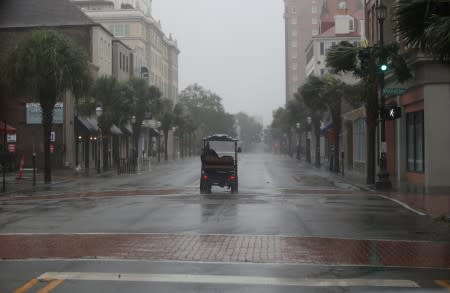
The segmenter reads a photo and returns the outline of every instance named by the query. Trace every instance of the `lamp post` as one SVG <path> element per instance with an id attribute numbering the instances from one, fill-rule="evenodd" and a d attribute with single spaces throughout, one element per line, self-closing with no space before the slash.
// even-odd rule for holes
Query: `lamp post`
<path id="1" fill-rule="evenodd" d="M 306 134 L 306 161 L 309 163 L 311 163 L 311 154 L 310 150 L 311 136 L 311 127 L 312 119 L 311 117 L 307 117 L 307 122 L 308 124 Z"/>
<path id="2" fill-rule="evenodd" d="M 96 111 L 97 122 L 99 131 L 99 137 L 97 141 L 97 173 L 100 173 L 101 171 L 100 155 L 101 156 L 100 146 L 102 143 L 102 130 L 100 126 L 99 120 L 103 113 L 103 110 L 101 106 L 97 106 L 95 111 Z"/>
<path id="3" fill-rule="evenodd" d="M 384 88 L 384 80 L 385 76 L 384 71 L 387 68 L 381 68 L 379 71 L 379 110 L 380 136 L 380 150 L 379 167 L 378 178 L 376 182 L 376 190 L 388 190 L 392 188 L 392 184 L 389 179 L 389 174 L 387 170 L 387 161 L 386 152 L 387 148 L 386 144 L 385 127 L 385 122 L 381 116 L 381 112 L 385 104 L 385 100 L 383 92 Z M 386 19 L 387 9 L 385 5 L 383 5 L 382 0 L 379 0 L 375 9 L 377 17 L 379 24 L 380 38 L 379 42 L 380 50 L 379 65 L 385 65 L 384 54 L 384 34 L 383 27 L 385 19 Z"/>
<path id="4" fill-rule="evenodd" d="M 296 152 L 297 150 L 296 156 L 297 160 L 300 160 L 300 128 L 301 124 L 298 122 L 296 123 L 297 135 L 297 148 Z"/>

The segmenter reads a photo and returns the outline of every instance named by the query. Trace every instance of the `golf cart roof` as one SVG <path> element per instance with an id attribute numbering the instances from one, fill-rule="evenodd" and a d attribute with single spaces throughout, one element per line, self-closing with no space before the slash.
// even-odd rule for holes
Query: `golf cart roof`
<path id="1" fill-rule="evenodd" d="M 236 142 L 239 140 L 225 134 L 215 134 L 204 138 L 202 139 L 205 141 L 225 141 Z"/>

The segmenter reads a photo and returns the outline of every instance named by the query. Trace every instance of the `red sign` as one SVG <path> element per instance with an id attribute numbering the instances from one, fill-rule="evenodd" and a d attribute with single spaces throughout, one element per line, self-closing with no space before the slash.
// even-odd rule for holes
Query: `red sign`
<path id="1" fill-rule="evenodd" d="M 50 144 L 50 153 L 53 154 L 55 150 L 54 144 Z"/>
<path id="2" fill-rule="evenodd" d="M 8 151 L 11 153 L 15 153 L 16 151 L 16 145 L 14 144 L 8 144 Z"/>

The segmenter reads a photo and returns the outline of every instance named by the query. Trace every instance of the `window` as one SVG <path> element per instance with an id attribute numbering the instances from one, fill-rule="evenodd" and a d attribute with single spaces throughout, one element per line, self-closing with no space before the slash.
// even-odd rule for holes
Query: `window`
<path id="1" fill-rule="evenodd" d="M 317 18 L 312 18 L 312 24 L 314 24 L 314 25 L 318 23 L 318 22 Z"/>
<path id="2" fill-rule="evenodd" d="M 119 36 L 128 36 L 129 34 L 129 24 L 113 24 L 109 26 L 109 30 L 114 34 L 112 35 Z"/>
<path id="3" fill-rule="evenodd" d="M 295 48 L 297 47 L 297 42 L 295 41 L 293 42 L 292 43 L 292 47 Z"/>
<path id="4" fill-rule="evenodd" d="M 319 30 L 317 28 L 313 28 L 312 30 L 312 34 L 313 36 L 317 36 L 319 34 Z"/>
<path id="5" fill-rule="evenodd" d="M 349 22 L 349 30 L 350 32 L 354 32 L 355 28 L 354 27 L 354 19 L 350 19 Z"/>
<path id="6" fill-rule="evenodd" d="M 297 17 L 296 19 L 295 17 L 291 19 L 291 23 L 294 25 L 298 24 L 297 23 Z"/>
<path id="7" fill-rule="evenodd" d="M 417 172 L 424 172 L 424 111 L 419 111 L 417 112 L 407 113 L 406 117 L 407 125 L 407 167 L 408 171 Z"/>
<path id="8" fill-rule="evenodd" d="M 359 119 L 354 122 L 354 132 L 355 154 L 355 161 L 364 162 L 366 161 L 366 124 L 365 119 Z"/>
<path id="9" fill-rule="evenodd" d="M 291 37 L 296 37 L 297 35 L 297 30 L 292 30 L 291 34 L 293 36 Z"/>
<path id="10" fill-rule="evenodd" d="M 291 54 L 292 59 L 297 59 L 297 51 L 295 50 L 293 50 Z"/>
<path id="11" fill-rule="evenodd" d="M 313 5 L 312 8 L 312 13 L 317 13 L 317 6 Z"/>
<path id="12" fill-rule="evenodd" d="M 324 42 L 320 42 L 320 55 L 324 55 L 325 51 L 325 47 L 324 49 L 325 45 L 324 47 Z"/>
<path id="13" fill-rule="evenodd" d="M 128 72 L 128 56 L 126 56 L 125 63 L 125 72 Z"/>
<path id="14" fill-rule="evenodd" d="M 296 7 L 291 7 L 291 13 L 296 14 Z"/>
<path id="15" fill-rule="evenodd" d="M 123 53 L 119 52 L 119 68 L 122 69 L 123 68 L 122 61 L 122 54 Z"/>
<path id="16" fill-rule="evenodd" d="M 325 73 L 325 70 L 323 69 L 324 68 L 320 69 L 320 74 L 322 77 Z"/>

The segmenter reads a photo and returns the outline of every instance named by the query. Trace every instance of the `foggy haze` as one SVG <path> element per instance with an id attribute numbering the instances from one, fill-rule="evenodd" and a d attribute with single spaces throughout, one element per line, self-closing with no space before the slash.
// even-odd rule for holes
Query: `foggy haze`
<path id="1" fill-rule="evenodd" d="M 283 1 L 279 0 L 188 0 L 153 0 L 153 17 L 161 21 L 163 31 L 167 34 L 172 33 L 177 40 L 181 53 L 179 59 L 179 85 L 180 91 L 190 84 L 197 83 L 221 96 L 226 111 L 234 114 L 243 111 L 253 116 L 263 117 L 265 126 L 272 121 L 272 110 L 283 105 L 285 100 L 284 38 Z"/>

